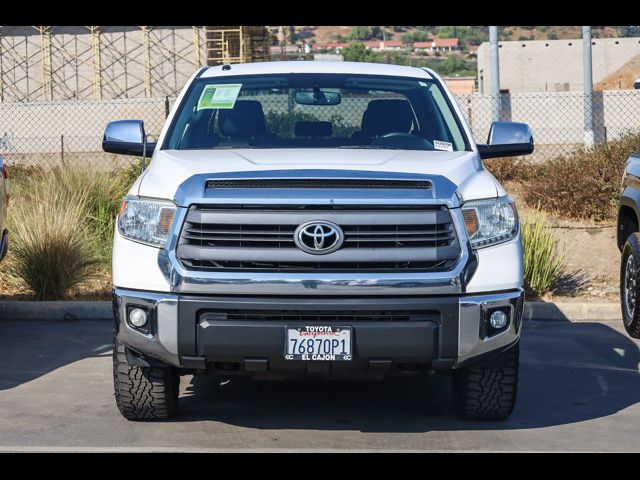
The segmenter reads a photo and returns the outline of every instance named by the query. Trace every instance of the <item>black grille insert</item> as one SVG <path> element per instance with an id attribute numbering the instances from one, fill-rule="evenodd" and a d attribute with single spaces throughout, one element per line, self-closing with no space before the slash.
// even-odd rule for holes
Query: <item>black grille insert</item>
<path id="1" fill-rule="evenodd" d="M 184 243 L 204 247 L 226 247 L 295 248 L 294 235 L 297 225 L 281 225 L 203 224 L 189 222 L 182 231 L 182 238 Z M 392 248 L 415 247 L 442 247 L 451 245 L 454 239 L 451 223 L 427 225 L 359 225 L 347 226 L 343 228 L 345 239 L 343 248 Z"/>
<path id="2" fill-rule="evenodd" d="M 364 189 L 374 188 L 379 189 L 432 189 L 432 183 L 427 180 L 396 180 L 388 179 L 314 178 L 294 178 L 290 179 L 286 178 L 252 178 L 250 179 L 217 179 L 207 180 L 206 184 L 206 188 L 312 188 L 341 188 Z"/>
<path id="3" fill-rule="evenodd" d="M 314 310 L 210 310 L 201 315 L 201 320 L 218 321 L 275 321 L 289 323 L 301 322 L 320 323 L 383 322 L 425 322 L 440 323 L 440 313 L 432 310 L 354 310 L 348 311 Z"/>

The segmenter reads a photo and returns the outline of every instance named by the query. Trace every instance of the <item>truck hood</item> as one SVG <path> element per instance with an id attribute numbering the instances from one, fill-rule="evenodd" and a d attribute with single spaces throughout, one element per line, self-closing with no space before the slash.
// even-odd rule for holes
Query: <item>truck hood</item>
<path id="1" fill-rule="evenodd" d="M 483 168 L 475 152 L 411 151 L 363 149 L 231 149 L 227 150 L 161 150 L 156 152 L 147 170 L 134 184 L 130 192 L 141 196 L 173 200 L 179 186 L 193 175 L 284 170 L 341 170 L 436 175 L 444 177 L 456 185 L 459 196 L 464 201 L 505 195 L 504 191 L 491 174 Z"/>

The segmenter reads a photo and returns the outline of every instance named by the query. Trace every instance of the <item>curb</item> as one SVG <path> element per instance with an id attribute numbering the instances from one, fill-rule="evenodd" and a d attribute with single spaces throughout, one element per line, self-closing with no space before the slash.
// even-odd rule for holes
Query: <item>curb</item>
<path id="1" fill-rule="evenodd" d="M 616 321 L 622 319 L 620 302 L 561 302 L 525 301 L 523 318 L 527 320 L 562 321 L 578 322 L 583 321 Z"/>
<path id="2" fill-rule="evenodd" d="M 57 321 L 94 320 L 113 320 L 112 302 L 106 301 L 0 301 L 0 320 L 34 320 Z M 553 321 L 569 321 L 573 322 L 586 321 L 615 321 L 621 319 L 620 303 L 616 302 L 600 302 L 596 303 L 576 302 L 556 302 L 526 301 L 524 308 L 524 320 Z"/>

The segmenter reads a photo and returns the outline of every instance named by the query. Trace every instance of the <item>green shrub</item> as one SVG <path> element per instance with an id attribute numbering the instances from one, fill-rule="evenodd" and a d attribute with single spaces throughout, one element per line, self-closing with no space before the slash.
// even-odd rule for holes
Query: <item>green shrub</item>
<path id="1" fill-rule="evenodd" d="M 344 61 L 365 62 L 379 62 L 383 59 L 381 55 L 366 48 L 364 44 L 356 42 L 357 43 L 352 43 L 342 49 L 342 54 Z"/>
<path id="2" fill-rule="evenodd" d="M 563 273 L 565 266 L 565 254 L 560 252 L 558 248 L 558 240 L 545 224 L 546 216 L 542 211 L 536 210 L 535 212 L 525 217 L 522 222 L 522 238 L 524 258 L 524 280 L 525 288 L 530 292 L 539 295 L 553 291 L 555 285 Z"/>
<path id="3" fill-rule="evenodd" d="M 65 190 L 68 196 L 72 197 L 75 192 L 86 192 L 86 199 L 84 204 L 85 220 L 90 234 L 90 241 L 98 257 L 104 265 L 108 265 L 111 260 L 112 242 L 116 216 L 118 212 L 122 198 L 139 173 L 139 166 L 133 166 L 120 170 L 116 173 L 76 166 L 70 167 L 55 167 L 49 174 L 50 179 L 58 189 Z"/>
<path id="4" fill-rule="evenodd" d="M 611 221 L 615 219 L 621 179 L 625 163 L 631 153 L 640 151 L 640 133 L 627 133 L 617 140 L 598 144 L 591 149 L 579 147 L 566 156 L 559 156 L 541 164 L 532 164 L 529 169 L 529 177 L 536 180 L 528 182 L 525 192 L 525 200 L 532 205 L 539 204 L 544 210 L 568 217 L 601 221 Z"/>
<path id="5" fill-rule="evenodd" d="M 8 213 L 7 223 L 11 233 L 10 262 L 5 263 L 10 283 L 27 287 L 40 300 L 56 300 L 66 298 L 70 289 L 91 276 L 98 262 L 98 258 L 91 244 L 91 234 L 85 223 L 88 195 L 86 190 L 72 191 L 52 183 L 49 176 L 42 173 L 37 173 L 25 181 L 25 189 L 18 198 L 14 198 Z"/>

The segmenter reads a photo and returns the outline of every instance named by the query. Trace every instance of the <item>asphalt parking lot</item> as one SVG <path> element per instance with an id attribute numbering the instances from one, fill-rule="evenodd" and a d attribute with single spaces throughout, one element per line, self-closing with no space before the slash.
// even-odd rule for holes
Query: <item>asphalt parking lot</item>
<path id="1" fill-rule="evenodd" d="M 152 423 L 133 423 L 122 418 L 116 408 L 112 392 L 110 321 L 4 321 L 0 322 L 0 451 L 42 450 L 136 450 L 320 450 L 539 451 L 640 451 L 640 374 L 638 369 L 640 342 L 627 337 L 620 322 L 527 321 L 523 332 L 518 404 L 507 422 L 470 422 L 457 420 L 451 405 L 449 379 L 441 376 L 392 380 L 376 383 L 327 381 L 311 382 L 233 380 L 223 385 L 213 376 L 182 377 L 179 419 Z"/>

